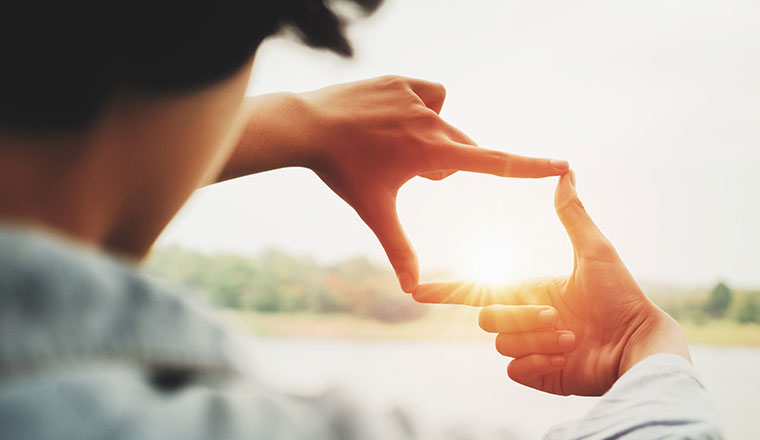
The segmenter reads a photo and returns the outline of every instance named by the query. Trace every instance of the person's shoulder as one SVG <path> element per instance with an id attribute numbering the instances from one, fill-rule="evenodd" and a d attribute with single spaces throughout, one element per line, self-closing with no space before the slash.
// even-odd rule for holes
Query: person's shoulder
<path id="1" fill-rule="evenodd" d="M 370 440 L 408 438 L 397 418 L 381 417 L 359 403 L 359 399 L 340 390 L 332 390 L 317 396 L 302 396 L 283 393 L 241 377 L 214 377 L 180 369 L 154 368 L 121 362 L 90 362 L 0 379 L 0 439 L 70 440 L 88 438 L 151 439 L 206 439 L 229 440 L 252 439 L 284 439 L 291 440 L 324 439 L 346 440 L 358 438 Z"/>
<path id="2" fill-rule="evenodd" d="M 231 350 L 230 332 L 207 313 L 202 305 L 189 300 L 171 288 L 146 276 L 135 266 L 91 250 L 82 248 L 42 234 L 0 230 L 0 333 L 9 337 L 0 338 L 0 371 L 8 375 L 25 372 L 30 366 L 42 370 L 64 367 L 74 364 L 119 361 L 143 366 L 187 369 L 212 373 L 233 374 L 239 370 Z"/>
<path id="3" fill-rule="evenodd" d="M 219 439 L 262 438 L 309 438 L 303 435 L 296 435 L 298 420 L 292 419 L 293 409 L 288 401 L 237 378 L 213 378 L 185 369 L 156 368 L 123 362 L 89 362 L 55 369 L 49 369 L 2 379 L 0 387 L 0 439 L 21 439 L 58 440 L 92 438 L 142 439 L 146 438 Z M 273 427 L 280 431 L 276 437 L 267 437 Z"/>
<path id="4" fill-rule="evenodd" d="M 241 369 L 232 352 L 233 341 L 228 330 L 209 316 L 202 306 L 189 301 L 173 289 L 146 276 L 134 265 L 43 232 L 0 227 L 0 417 L 0 438 L 146 438 L 166 438 L 155 433 L 172 433 L 170 437 L 199 438 L 195 430 L 185 430 L 184 425 L 207 429 L 215 416 L 209 415 L 208 407 L 222 414 L 229 411 L 231 398 L 225 390 L 239 378 Z"/>

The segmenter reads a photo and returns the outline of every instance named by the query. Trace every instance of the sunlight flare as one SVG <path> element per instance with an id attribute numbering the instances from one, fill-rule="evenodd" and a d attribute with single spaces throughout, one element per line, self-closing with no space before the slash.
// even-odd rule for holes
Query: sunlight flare
<path id="1" fill-rule="evenodd" d="M 518 280 L 519 276 L 517 260 L 507 244 L 496 242 L 486 242 L 484 241 L 476 245 L 471 251 L 467 266 L 464 272 L 465 277 L 472 280 L 489 285 L 501 285 L 513 283 Z"/>

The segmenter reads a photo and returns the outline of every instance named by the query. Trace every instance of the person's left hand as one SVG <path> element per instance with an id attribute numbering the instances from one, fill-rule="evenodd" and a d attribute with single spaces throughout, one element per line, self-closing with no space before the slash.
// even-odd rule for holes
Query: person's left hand
<path id="1" fill-rule="evenodd" d="M 314 115 L 314 125 L 319 128 L 311 144 L 306 164 L 334 191 L 354 208 L 379 239 L 396 273 L 403 290 L 410 293 L 418 283 L 418 263 L 414 250 L 399 221 L 396 210 L 396 198 L 399 188 L 416 175 L 435 180 L 443 179 L 458 170 L 484 173 L 506 177 L 536 178 L 564 174 L 568 169 L 568 162 L 525 157 L 477 147 L 473 140 L 438 116 L 445 98 L 445 88 L 438 83 L 394 76 L 386 76 L 357 82 L 336 85 L 301 95 Z"/>

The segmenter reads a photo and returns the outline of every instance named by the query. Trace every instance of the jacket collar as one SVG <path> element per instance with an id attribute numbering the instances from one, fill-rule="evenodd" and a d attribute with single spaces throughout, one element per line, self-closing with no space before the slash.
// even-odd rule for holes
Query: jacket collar
<path id="1" fill-rule="evenodd" d="M 0 375 L 20 370 L 58 366 L 65 362 L 100 361 L 127 361 L 149 366 L 199 370 L 206 373 L 228 375 L 238 370 L 231 354 L 230 338 L 222 326 L 207 317 L 200 308 L 173 294 L 169 288 L 143 274 L 132 264 L 67 243 L 53 235 L 0 226 Z"/>

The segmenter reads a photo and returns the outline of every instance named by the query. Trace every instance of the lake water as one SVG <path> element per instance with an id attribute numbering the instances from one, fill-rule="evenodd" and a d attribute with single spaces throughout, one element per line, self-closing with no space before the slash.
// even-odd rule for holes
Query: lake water
<path id="1" fill-rule="evenodd" d="M 553 396 L 528 389 L 509 380 L 505 374 L 506 359 L 497 354 L 490 344 L 436 341 L 391 341 L 280 339 L 256 339 L 252 350 L 256 369 L 261 377 L 280 389 L 302 392 L 318 392 L 336 383 L 362 398 L 370 408 L 385 408 L 399 406 L 407 410 L 424 430 L 444 429 L 451 426 L 477 426 L 492 431 L 499 430 L 505 438 L 539 438 L 552 424 L 580 417 L 596 402 L 595 398 Z M 760 431 L 760 348 L 692 346 L 692 355 L 697 369 L 714 398 L 728 439 L 755 439 Z"/>

